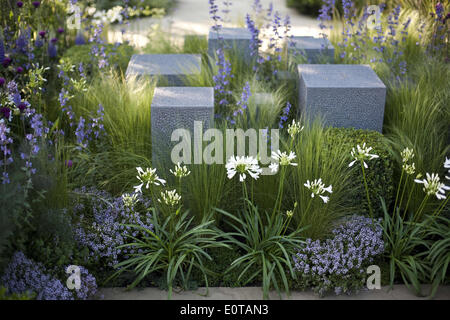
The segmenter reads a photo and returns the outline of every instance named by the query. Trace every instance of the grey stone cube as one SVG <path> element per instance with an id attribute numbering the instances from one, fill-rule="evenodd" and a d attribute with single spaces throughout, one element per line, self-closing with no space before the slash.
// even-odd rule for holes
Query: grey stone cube
<path id="1" fill-rule="evenodd" d="M 201 121 L 204 130 L 212 126 L 214 122 L 214 89 L 211 87 L 156 87 L 151 106 L 152 163 L 154 166 L 161 167 L 161 163 L 167 163 L 170 159 L 172 149 L 178 142 L 171 142 L 172 133 L 177 129 L 187 129 L 190 134 L 192 147 L 194 144 L 194 121 Z"/>
<path id="2" fill-rule="evenodd" d="M 218 49 L 223 46 L 225 50 L 233 50 L 239 54 L 245 62 L 250 62 L 257 57 L 251 57 L 251 49 L 250 47 L 252 36 L 251 32 L 245 28 L 222 28 L 217 32 L 210 28 L 208 39 L 208 53 L 210 57 L 214 58 Z"/>
<path id="3" fill-rule="evenodd" d="M 140 77 L 144 76 L 158 79 L 158 82 L 172 86 L 181 86 L 185 85 L 185 81 L 190 77 L 200 76 L 201 70 L 201 54 L 135 54 L 132 57 L 127 68 L 126 73 L 127 77 L 133 76 Z"/>
<path id="4" fill-rule="evenodd" d="M 364 65 L 308 64 L 298 65 L 299 81 L 299 103 L 300 109 L 309 119 L 319 116 L 323 117 L 325 124 L 336 127 L 353 127 L 359 129 L 368 129 L 382 132 L 386 94 L 386 87 L 369 65 Z"/>
<path id="5" fill-rule="evenodd" d="M 318 63 L 324 59 L 329 62 L 334 62 L 334 48 L 330 41 L 326 38 L 317 38 L 309 36 L 297 36 L 292 38 L 289 42 L 294 44 L 289 46 L 289 52 L 291 55 L 295 52 L 298 54 L 305 54 L 307 59 L 309 63 Z"/>

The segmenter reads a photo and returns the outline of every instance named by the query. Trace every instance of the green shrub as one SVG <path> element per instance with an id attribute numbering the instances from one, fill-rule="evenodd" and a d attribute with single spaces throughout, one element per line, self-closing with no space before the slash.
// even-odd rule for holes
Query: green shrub
<path id="1" fill-rule="evenodd" d="M 348 163 L 352 162 L 351 152 L 352 148 L 364 143 L 368 146 L 373 148 L 372 153 L 379 155 L 379 157 L 368 162 L 369 167 L 366 171 L 366 176 L 370 194 L 370 198 L 375 217 L 381 217 L 383 212 L 380 200 L 380 197 L 385 199 L 387 205 L 391 204 L 393 197 L 394 183 L 393 179 L 394 161 L 387 143 L 383 135 L 375 131 L 351 129 L 347 128 L 333 128 L 327 132 L 327 140 L 325 148 L 332 150 L 336 144 L 341 148 L 341 152 L 348 155 Z M 348 193 L 346 206 L 354 210 L 360 214 L 368 214 L 369 211 L 364 187 L 362 173 L 359 166 L 354 166 L 351 170 L 351 174 L 352 188 L 348 189 L 353 192 Z"/>
<path id="2" fill-rule="evenodd" d="M 97 63 L 90 53 L 92 48 L 95 44 L 88 44 L 84 45 L 77 45 L 73 46 L 66 51 L 61 59 L 68 60 L 72 64 L 78 66 L 81 61 L 89 74 L 94 74 L 97 69 L 98 71 Z M 105 44 L 105 52 L 108 58 L 109 64 L 116 69 L 123 73 L 125 72 L 134 50 L 131 46 L 123 44 L 117 46 L 110 44 Z"/>

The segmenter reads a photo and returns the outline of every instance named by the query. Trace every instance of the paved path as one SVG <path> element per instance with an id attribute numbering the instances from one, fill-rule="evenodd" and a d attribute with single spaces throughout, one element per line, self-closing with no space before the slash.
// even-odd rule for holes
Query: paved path
<path id="1" fill-rule="evenodd" d="M 190 34 L 207 35 L 209 29 L 212 25 L 212 20 L 209 14 L 209 4 L 208 0 L 177 0 L 175 6 L 169 13 L 169 14 L 160 20 L 149 17 L 132 20 L 126 29 L 127 39 L 134 45 L 138 47 L 144 47 L 148 42 L 147 34 L 151 31 L 151 26 L 160 23 L 162 31 L 171 33 L 176 41 L 181 38 L 185 34 Z M 286 0 L 260 0 L 264 10 L 267 9 L 271 1 L 274 6 L 274 10 L 278 11 L 282 17 L 289 15 L 291 19 L 292 28 L 291 33 L 298 36 L 307 35 L 314 36 L 318 36 L 320 32 L 317 20 L 308 16 L 300 15 L 297 11 L 286 7 Z M 243 25 L 244 21 L 245 15 L 252 12 L 252 6 L 253 0 L 234 0 L 230 9 L 231 11 L 228 16 L 229 26 L 236 26 Z M 109 41 L 121 40 L 121 36 L 120 29 L 124 26 L 114 25 L 110 27 L 109 37 Z M 219 10 L 223 10 L 222 0 L 216 0 L 219 5 Z"/>
<path id="2" fill-rule="evenodd" d="M 388 290 L 387 286 L 379 290 L 363 291 L 356 295 L 342 295 L 338 296 L 332 295 L 322 298 L 310 291 L 302 292 L 291 292 L 290 300 L 316 300 L 320 299 L 337 300 L 419 300 L 428 298 L 421 298 L 417 297 L 403 285 L 395 285 L 393 290 Z M 209 296 L 204 297 L 205 289 L 201 288 L 195 291 L 183 291 L 173 294 L 173 300 L 258 300 L 262 299 L 262 293 L 261 288 L 257 287 L 229 288 L 217 287 L 209 288 Z M 123 288 L 104 288 L 100 290 L 106 300 L 167 300 L 167 292 L 156 288 L 134 289 L 126 292 Z M 450 300 L 450 286 L 441 286 L 438 290 L 434 300 Z M 271 292 L 270 299 L 279 299 L 277 292 Z"/>

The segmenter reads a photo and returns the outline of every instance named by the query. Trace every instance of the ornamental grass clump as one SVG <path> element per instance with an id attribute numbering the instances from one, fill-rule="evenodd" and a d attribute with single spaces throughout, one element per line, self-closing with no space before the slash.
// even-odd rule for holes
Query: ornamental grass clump
<path id="1" fill-rule="evenodd" d="M 369 218 L 361 216 L 353 216 L 332 231 L 333 237 L 324 241 L 318 240 L 307 239 L 306 242 L 297 248 L 297 253 L 293 255 L 294 267 L 298 277 L 297 284 L 302 288 L 308 288 L 313 287 L 316 292 L 321 296 L 333 291 L 338 295 L 342 293 L 351 293 L 359 290 L 365 285 L 366 273 L 366 268 L 373 263 L 374 259 L 381 255 L 384 251 L 384 243 L 382 238 L 383 232 L 381 226 L 377 224 L 373 229 L 373 220 Z"/>

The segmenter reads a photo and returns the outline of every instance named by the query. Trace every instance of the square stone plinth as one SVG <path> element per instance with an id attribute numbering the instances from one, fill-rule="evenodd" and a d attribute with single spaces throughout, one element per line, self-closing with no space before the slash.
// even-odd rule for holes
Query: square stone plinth
<path id="1" fill-rule="evenodd" d="M 208 53 L 210 57 L 214 58 L 216 56 L 216 52 L 223 44 L 224 50 L 231 50 L 239 55 L 245 62 L 250 62 L 257 57 L 251 57 L 251 49 L 250 47 L 252 36 L 251 32 L 245 28 L 222 28 L 217 32 L 212 29 L 210 29 L 208 40 Z"/>
<path id="2" fill-rule="evenodd" d="M 294 44 L 294 46 L 290 45 L 289 48 L 289 53 L 292 54 L 295 52 L 298 54 L 304 54 L 308 60 L 309 63 L 319 63 L 323 61 L 332 62 L 334 61 L 334 48 L 330 41 L 326 38 L 317 38 L 309 36 L 298 36 L 292 38 L 289 42 Z"/>
<path id="3" fill-rule="evenodd" d="M 311 119 L 317 116 L 322 116 L 326 124 L 335 127 L 353 127 L 359 129 L 368 129 L 382 132 L 386 93 L 386 87 L 369 65 L 336 65 L 304 64 L 298 65 L 299 81 L 299 103 L 300 109 L 307 117 Z"/>
<path id="4" fill-rule="evenodd" d="M 161 167 L 162 165 L 171 167 L 170 157 L 172 149 L 179 141 L 171 142 L 173 132 L 178 129 L 185 129 L 189 131 L 191 144 L 194 147 L 194 125 L 196 121 L 201 122 L 201 127 L 205 130 L 213 125 L 214 117 L 214 89 L 211 87 L 156 87 L 151 106 L 152 161 L 153 166 Z"/>
<path id="5" fill-rule="evenodd" d="M 186 80 L 190 77 L 200 76 L 201 70 L 201 54 L 137 54 L 132 56 L 126 71 L 126 76 L 147 77 L 156 78 L 161 83 L 165 83 L 170 86 L 181 86 L 185 85 Z"/>

